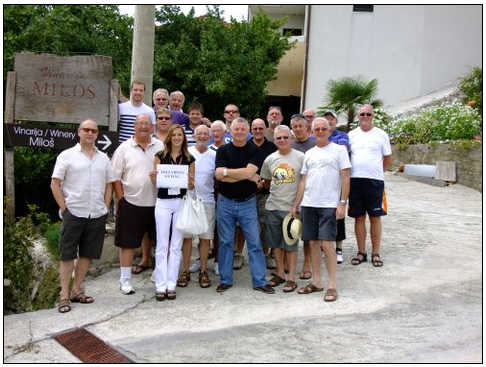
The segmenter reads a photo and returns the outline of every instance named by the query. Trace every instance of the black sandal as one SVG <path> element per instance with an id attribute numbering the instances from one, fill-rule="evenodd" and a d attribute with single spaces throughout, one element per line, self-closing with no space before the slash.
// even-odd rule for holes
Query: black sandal
<path id="1" fill-rule="evenodd" d="M 376 267 L 382 267 L 383 265 L 383 261 L 381 259 L 379 254 L 377 253 L 373 254 L 372 255 L 372 259 L 371 261 L 373 266 Z"/>
<path id="2" fill-rule="evenodd" d="M 366 253 L 358 252 L 356 256 L 353 259 L 352 257 L 351 264 L 354 265 L 358 265 L 362 263 L 363 262 L 367 262 L 367 255 Z"/>

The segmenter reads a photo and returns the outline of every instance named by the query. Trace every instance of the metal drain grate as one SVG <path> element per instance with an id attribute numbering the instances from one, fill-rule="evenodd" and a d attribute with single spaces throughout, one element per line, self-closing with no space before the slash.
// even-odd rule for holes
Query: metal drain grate
<path id="1" fill-rule="evenodd" d="M 109 346 L 100 339 L 83 328 L 78 328 L 76 329 L 59 335 L 55 337 L 58 342 L 83 362 L 88 363 L 135 363 L 114 349 Z"/>

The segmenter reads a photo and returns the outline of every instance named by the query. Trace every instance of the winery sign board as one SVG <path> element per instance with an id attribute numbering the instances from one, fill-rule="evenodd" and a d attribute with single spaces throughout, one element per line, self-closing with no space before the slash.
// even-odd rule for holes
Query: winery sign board
<path id="1" fill-rule="evenodd" d="M 15 120 L 41 121 L 78 124 L 87 119 L 92 119 L 102 126 L 108 126 L 110 117 L 110 82 L 112 78 L 112 57 L 95 55 L 87 56 L 60 56 L 49 54 L 40 54 L 29 52 L 16 53 L 15 62 L 16 79 L 15 96 Z"/>

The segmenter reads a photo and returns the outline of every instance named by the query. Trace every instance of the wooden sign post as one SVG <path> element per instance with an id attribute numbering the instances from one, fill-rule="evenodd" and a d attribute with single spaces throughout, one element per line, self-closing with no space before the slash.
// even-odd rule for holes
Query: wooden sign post
<path id="1" fill-rule="evenodd" d="M 60 56 L 49 54 L 40 54 L 29 52 L 16 53 L 15 62 L 15 71 L 8 73 L 7 79 L 5 124 L 16 124 L 20 121 L 34 121 L 78 124 L 87 119 L 93 119 L 101 126 L 107 126 L 110 131 L 116 133 L 118 121 L 118 104 L 119 84 L 117 80 L 112 80 L 112 57 L 95 55 L 89 56 Z M 7 221 L 15 221 L 15 215 L 14 148 L 4 146 L 5 158 L 4 164 L 7 202 Z M 16 135 L 16 130 L 9 127 L 5 130 Z M 19 145 L 27 145 L 20 140 L 10 139 L 11 142 L 20 141 Z M 106 140 L 111 138 L 116 134 L 105 134 Z M 118 143 L 118 139 L 114 139 L 112 150 Z M 51 147 L 43 145 L 33 145 L 36 146 Z M 57 148 L 53 143 L 51 148 Z M 99 134 L 102 139 L 104 134 Z M 58 149 L 63 144 L 58 144 Z"/>

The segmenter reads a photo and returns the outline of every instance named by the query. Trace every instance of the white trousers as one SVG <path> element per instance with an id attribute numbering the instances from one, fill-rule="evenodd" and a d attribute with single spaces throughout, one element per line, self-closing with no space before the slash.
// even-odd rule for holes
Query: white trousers
<path id="1" fill-rule="evenodd" d="M 156 231 L 157 242 L 156 244 L 155 259 L 156 263 L 155 272 L 155 283 L 157 292 L 164 292 L 167 290 L 175 290 L 177 281 L 181 258 L 181 252 L 183 240 L 183 234 L 175 228 L 175 224 L 182 205 L 182 199 L 157 199 L 155 209 Z M 171 224 L 172 222 L 172 234 L 169 244 L 169 239 Z"/>

